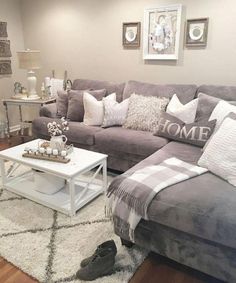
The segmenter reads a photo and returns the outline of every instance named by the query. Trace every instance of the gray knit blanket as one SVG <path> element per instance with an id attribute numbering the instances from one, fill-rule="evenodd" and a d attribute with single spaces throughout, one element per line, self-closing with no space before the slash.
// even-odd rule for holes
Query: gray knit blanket
<path id="1" fill-rule="evenodd" d="M 208 171 L 207 169 L 187 163 L 174 157 L 166 160 L 159 164 L 145 167 L 132 173 L 127 172 L 115 178 L 110 185 L 108 189 L 107 195 L 109 199 L 109 205 L 113 218 L 115 227 L 128 239 L 133 242 L 135 241 L 134 236 L 135 229 L 141 219 L 142 218 L 148 220 L 147 210 L 154 197 L 162 190 L 170 186 L 204 173 Z"/>

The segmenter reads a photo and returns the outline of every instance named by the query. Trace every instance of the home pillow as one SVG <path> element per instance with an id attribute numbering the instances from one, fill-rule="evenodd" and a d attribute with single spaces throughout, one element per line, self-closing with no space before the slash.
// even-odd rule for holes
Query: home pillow
<path id="1" fill-rule="evenodd" d="M 67 91 L 58 91 L 57 94 L 56 102 L 57 110 L 57 116 L 60 117 L 65 117 L 67 116 L 68 104 L 68 95 Z"/>
<path id="2" fill-rule="evenodd" d="M 123 125 L 127 115 L 129 103 L 129 99 L 126 99 L 120 103 L 117 102 L 113 100 L 103 99 L 104 105 L 104 118 L 103 122 L 102 127 L 108 127 L 118 125 Z"/>
<path id="3" fill-rule="evenodd" d="M 166 112 L 178 118 L 184 122 L 188 124 L 194 122 L 195 119 L 198 102 L 198 98 L 193 100 L 186 104 L 182 104 L 176 94 L 174 94 L 171 99 L 167 107 Z"/>
<path id="4" fill-rule="evenodd" d="M 84 108 L 84 118 L 83 120 L 84 124 L 89 125 L 97 126 L 101 126 L 103 122 L 104 116 L 104 101 L 109 100 L 116 101 L 116 95 L 117 94 L 113 93 L 104 98 L 104 100 L 100 101 L 97 100 L 94 96 L 87 92 L 84 92 L 83 98 Z"/>
<path id="5" fill-rule="evenodd" d="M 236 186 L 236 142 L 235 144 L 236 138 L 236 121 L 227 116 L 223 121 L 218 130 L 212 137 L 205 150 L 198 162 L 198 165 L 209 169 L 213 173 L 221 177 L 227 181 L 234 186 Z"/>
<path id="6" fill-rule="evenodd" d="M 160 113 L 166 109 L 167 104 L 169 100 L 168 98 L 161 97 L 147 96 L 132 94 L 130 97 L 128 110 L 127 117 L 123 126 L 125 128 L 137 130 L 150 131 L 152 132 L 156 130 L 158 123 Z"/>
<path id="7" fill-rule="evenodd" d="M 171 140 L 175 140 L 191 144 L 198 146 L 203 147 L 206 142 L 214 131 L 216 120 L 209 121 L 205 120 L 188 124 L 181 120 L 165 112 L 162 112 L 159 121 L 157 131 L 153 135 L 164 137 Z"/>
<path id="8" fill-rule="evenodd" d="M 84 117 L 84 111 L 83 96 L 85 91 L 83 90 L 72 90 L 69 92 L 68 99 L 68 105 L 67 118 L 71 120 L 71 121 L 75 121 L 82 122 Z M 102 90 L 86 90 L 86 92 L 90 94 L 96 98 L 98 100 L 102 100 L 106 93 L 106 90 L 104 89 L 100 89 Z"/>

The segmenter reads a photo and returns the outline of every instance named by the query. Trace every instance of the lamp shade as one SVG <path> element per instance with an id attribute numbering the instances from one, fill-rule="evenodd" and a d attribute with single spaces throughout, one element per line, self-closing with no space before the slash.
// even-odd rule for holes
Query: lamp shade
<path id="1" fill-rule="evenodd" d="M 30 70 L 37 69 L 41 68 L 40 51 L 38 50 L 27 50 L 18 52 L 17 51 L 19 63 L 19 68 L 24 69 Z"/>

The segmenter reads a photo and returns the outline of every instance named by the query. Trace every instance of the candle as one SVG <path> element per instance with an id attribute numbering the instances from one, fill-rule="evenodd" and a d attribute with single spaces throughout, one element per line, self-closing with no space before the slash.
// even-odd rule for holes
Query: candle
<path id="1" fill-rule="evenodd" d="M 42 147 L 41 148 L 40 146 L 39 151 L 42 155 L 45 151 L 46 150 Z"/>
<path id="2" fill-rule="evenodd" d="M 29 147 L 25 147 L 24 152 L 25 150 L 28 154 L 30 152 L 30 148 Z"/>
<path id="3" fill-rule="evenodd" d="M 66 150 L 62 150 L 61 152 L 61 156 L 64 157 L 68 154 L 67 153 Z"/>
<path id="4" fill-rule="evenodd" d="M 58 150 L 57 149 L 53 149 L 53 151 L 52 151 L 54 156 L 57 156 L 58 154 Z"/>
<path id="5" fill-rule="evenodd" d="M 52 153 L 52 148 L 48 147 L 47 146 L 46 153 L 49 155 L 53 154 Z"/>

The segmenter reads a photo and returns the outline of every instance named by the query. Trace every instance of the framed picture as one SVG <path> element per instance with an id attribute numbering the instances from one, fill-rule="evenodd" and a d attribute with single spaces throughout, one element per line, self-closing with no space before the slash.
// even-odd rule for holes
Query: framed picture
<path id="1" fill-rule="evenodd" d="M 12 60 L 0 60 L 0 75 L 7 75 L 12 74 L 11 61 Z"/>
<path id="2" fill-rule="evenodd" d="M 10 40 L 0 40 L 0 57 L 10 57 L 12 56 L 10 48 Z"/>
<path id="3" fill-rule="evenodd" d="M 136 48 L 140 47 L 140 37 L 141 23 L 139 22 L 130 22 L 128 23 L 123 23 L 123 45 L 125 48 L 130 47 L 132 47 Z"/>
<path id="4" fill-rule="evenodd" d="M 185 44 L 187 47 L 196 46 L 206 46 L 207 44 L 208 26 L 209 18 L 201 18 L 197 19 L 191 19 L 187 20 L 186 26 L 185 39 Z"/>
<path id="5" fill-rule="evenodd" d="M 0 37 L 7 37 L 8 36 L 7 31 L 7 23 L 5 22 L 0 22 Z"/>
<path id="6" fill-rule="evenodd" d="M 145 9 L 144 14 L 144 24 L 143 45 L 144 43 L 143 52 L 143 56 L 144 60 L 177 60 L 178 58 L 180 37 L 181 22 L 182 4 L 174 5 L 152 8 Z"/>

